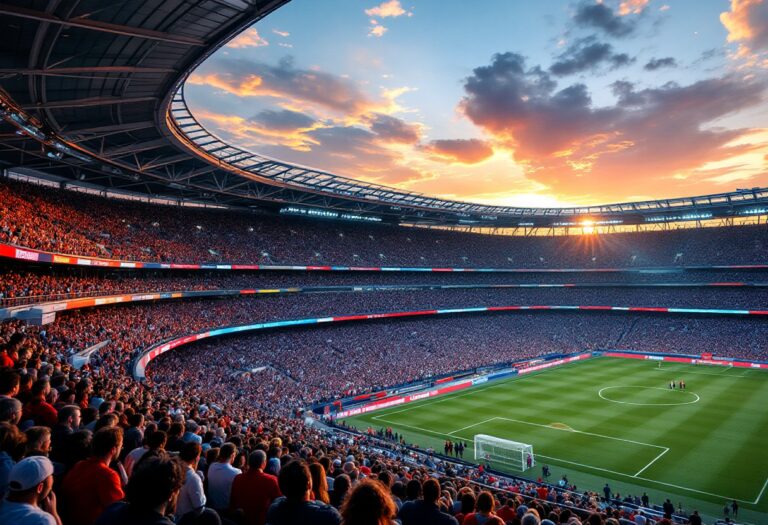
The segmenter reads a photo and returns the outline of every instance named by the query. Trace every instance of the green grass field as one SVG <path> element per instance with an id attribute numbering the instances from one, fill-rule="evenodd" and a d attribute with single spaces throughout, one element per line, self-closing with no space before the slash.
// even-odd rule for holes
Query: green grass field
<path id="1" fill-rule="evenodd" d="M 553 482 L 564 474 L 581 489 L 600 490 L 605 482 L 622 494 L 640 494 L 646 490 L 654 503 L 668 497 L 685 509 L 697 509 L 711 517 L 720 517 L 724 503 L 736 498 L 741 506 L 740 521 L 768 524 L 768 373 L 759 370 L 663 363 L 660 370 L 658 362 L 600 357 L 511 379 L 489 383 L 460 392 L 350 418 L 345 421 L 359 429 L 390 427 L 404 435 L 407 442 L 442 452 L 445 439 L 468 441 L 471 445 L 475 434 L 487 434 L 533 445 L 538 466 L 524 475 L 538 478 L 541 464 L 550 464 Z M 669 390 L 668 383 L 685 379 L 687 391 Z M 504 464 L 497 464 L 498 469 L 515 472 Z M 463 457 L 471 459 L 474 455 L 471 447 Z"/>

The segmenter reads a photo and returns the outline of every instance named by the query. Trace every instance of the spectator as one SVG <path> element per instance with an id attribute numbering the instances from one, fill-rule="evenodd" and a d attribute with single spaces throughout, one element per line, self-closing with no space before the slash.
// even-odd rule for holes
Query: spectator
<path id="1" fill-rule="evenodd" d="M 482 491 L 478 496 L 475 505 L 475 512 L 467 515 L 463 521 L 463 525 L 485 525 L 492 516 L 494 516 L 495 502 L 493 495 L 487 491 Z"/>
<path id="2" fill-rule="evenodd" d="M 184 443 L 193 442 L 200 444 L 202 444 L 202 437 L 198 433 L 200 429 L 199 425 L 193 420 L 188 420 L 185 427 L 186 430 L 182 436 L 182 440 Z"/>
<path id="3" fill-rule="evenodd" d="M 147 452 L 152 451 L 156 452 L 163 451 L 167 440 L 167 433 L 161 430 L 157 430 L 149 434 L 147 434 L 144 439 L 145 443 L 142 447 L 138 447 L 131 451 L 126 455 L 124 468 L 129 479 L 136 464 Z"/>
<path id="4" fill-rule="evenodd" d="M 20 422 L 22 415 L 22 403 L 17 399 L 10 397 L 3 398 L 0 398 L 0 422 L 6 422 L 16 426 Z"/>
<path id="5" fill-rule="evenodd" d="M 26 445 L 25 456 L 43 456 L 48 457 L 51 447 L 51 431 L 50 427 L 38 426 L 28 428 L 25 432 L 26 438 Z"/>
<path id="6" fill-rule="evenodd" d="M 689 516 L 688 520 L 688 524 L 691 525 L 702 525 L 702 519 L 698 512 L 698 510 L 694 510 L 692 514 Z"/>
<path id="7" fill-rule="evenodd" d="M 141 446 L 144 438 L 144 416 L 140 413 L 135 413 L 128 418 L 129 428 L 125 431 L 123 447 L 124 447 L 124 455 L 122 459 L 131 451 Z"/>
<path id="8" fill-rule="evenodd" d="M 181 488 L 184 481 L 185 468 L 181 460 L 162 452 L 155 456 L 147 458 L 137 465 L 134 474 L 126 488 L 126 501 L 111 505 L 96 521 L 96 525 L 173 525 L 174 523 L 168 516 L 172 514 Z"/>
<path id="9" fill-rule="evenodd" d="M 331 497 L 331 503 L 335 508 L 340 509 L 352 485 L 351 480 L 347 474 L 339 474 L 334 480 L 334 486 Z"/>
<path id="10" fill-rule="evenodd" d="M 240 469 L 233 467 L 232 464 L 237 453 L 237 449 L 235 445 L 231 443 L 225 443 L 220 450 L 217 462 L 209 466 L 207 475 L 208 479 L 208 501 L 210 506 L 214 509 L 221 512 L 226 511 L 229 507 L 232 484 L 236 476 L 242 473 Z"/>
<path id="11" fill-rule="evenodd" d="M 75 405 L 67 405 L 59 409 L 58 414 L 58 422 L 53 428 L 51 434 L 51 458 L 55 461 L 63 463 L 72 453 L 70 449 L 72 436 L 75 431 L 79 429 L 81 417 L 81 410 L 79 406 Z"/>
<path id="12" fill-rule="evenodd" d="M 433 479 L 428 479 L 422 485 L 423 499 L 419 500 L 412 500 L 404 503 L 398 515 L 403 525 L 419 525 L 423 524 L 442 525 L 458 525 L 458 521 L 451 515 L 441 511 L 438 505 L 441 494 L 441 487 L 437 480 Z"/>
<path id="13" fill-rule="evenodd" d="M 110 468 L 112 461 L 117 459 L 121 450 L 123 433 L 121 427 L 103 428 L 94 434 L 92 445 L 92 456 L 76 464 L 63 480 L 61 489 L 62 503 L 62 514 L 64 525 L 92 525 L 106 508 L 113 503 L 122 499 L 124 495 L 119 474 Z"/>
<path id="14" fill-rule="evenodd" d="M 2 362 L 0 365 L 0 401 L 4 398 L 13 398 L 19 393 L 20 377 L 19 373 L 11 368 L 3 368 Z"/>
<path id="15" fill-rule="evenodd" d="M 300 459 L 294 459 L 281 468 L 278 478 L 279 488 L 283 495 L 274 502 L 270 507 L 267 514 L 266 522 L 271 525 L 291 525 L 301 523 L 311 523 L 315 525 L 338 525 L 341 521 L 341 516 L 336 509 L 321 502 L 311 501 L 312 485 L 311 474 L 306 462 Z"/>
<path id="16" fill-rule="evenodd" d="M 381 483 L 373 480 L 364 480 L 352 490 L 341 509 L 342 521 L 343 525 L 394 525 L 397 514 L 397 507 L 389 494 Z"/>
<path id="17" fill-rule="evenodd" d="M 24 407 L 22 418 L 23 421 L 32 420 L 33 424 L 53 427 L 57 422 L 57 411 L 46 399 L 51 391 L 48 379 L 39 379 L 33 383 L 31 391 L 31 399 Z"/>
<path id="18" fill-rule="evenodd" d="M 53 491 L 53 466 L 48 458 L 36 456 L 23 459 L 12 468 L 9 478 L 9 492 L 7 496 L 0 504 L 0 523 L 19 525 L 62 525 L 57 512 L 56 497 Z"/>
<path id="19" fill-rule="evenodd" d="M 193 442 L 185 443 L 180 452 L 179 457 L 183 464 L 186 474 L 184 479 L 184 483 L 181 489 L 176 507 L 176 515 L 180 518 L 192 511 L 198 511 L 203 508 L 206 503 L 206 497 L 204 492 L 203 481 L 201 475 L 197 470 L 198 463 L 202 452 L 202 447 L 197 443 Z"/>
<path id="20" fill-rule="evenodd" d="M 3 421 L 0 425 L 0 500 L 4 497 L 8 490 L 9 476 L 15 464 L 23 457 L 24 447 L 26 436 L 18 430 L 17 426 Z"/>
<path id="21" fill-rule="evenodd" d="M 272 475 L 263 472 L 267 461 L 266 453 L 260 449 L 250 453 L 248 460 L 249 467 L 247 471 L 235 477 L 232 487 L 230 506 L 232 511 L 242 510 L 245 517 L 244 523 L 248 525 L 264 525 L 268 509 L 274 500 L 281 496 L 277 478 Z"/>
<path id="22" fill-rule="evenodd" d="M 309 465 L 312 481 L 313 492 L 312 497 L 313 500 L 320 501 L 326 504 L 330 504 L 330 499 L 328 491 L 328 486 L 326 474 L 324 468 L 318 461 Z"/>

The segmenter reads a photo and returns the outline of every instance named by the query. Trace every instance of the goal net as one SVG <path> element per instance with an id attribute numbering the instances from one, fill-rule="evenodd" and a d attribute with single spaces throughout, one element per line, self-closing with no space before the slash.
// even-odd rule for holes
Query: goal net
<path id="1" fill-rule="evenodd" d="M 523 471 L 527 470 L 535 465 L 535 458 L 532 445 L 524 443 L 512 441 L 488 435 L 479 434 L 474 436 L 474 448 L 475 460 L 491 461 L 495 461 L 509 465 L 518 470 Z"/>

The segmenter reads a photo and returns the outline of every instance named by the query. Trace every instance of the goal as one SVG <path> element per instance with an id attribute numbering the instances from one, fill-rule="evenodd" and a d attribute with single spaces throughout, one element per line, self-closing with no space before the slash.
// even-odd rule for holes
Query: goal
<path id="1" fill-rule="evenodd" d="M 509 465 L 517 470 L 524 471 L 535 466 L 535 458 L 532 445 L 528 444 L 504 439 L 484 434 L 479 434 L 474 436 L 474 454 L 475 460 L 486 460 L 495 461 Z"/>

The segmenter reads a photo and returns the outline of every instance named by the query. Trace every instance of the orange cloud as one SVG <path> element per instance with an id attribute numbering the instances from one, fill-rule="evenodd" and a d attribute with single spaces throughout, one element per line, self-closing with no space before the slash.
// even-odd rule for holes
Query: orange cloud
<path id="1" fill-rule="evenodd" d="M 446 139 L 442 140 L 434 140 L 423 147 L 424 151 L 430 153 L 433 159 L 444 162 L 446 161 L 467 164 L 475 164 L 484 161 L 493 155 L 493 150 L 489 144 L 485 141 L 477 139 L 455 139 L 451 140 Z"/>
<path id="2" fill-rule="evenodd" d="M 631 14 L 641 14 L 648 4 L 650 0 L 626 0 L 620 3 L 618 14 L 621 16 L 625 16 Z"/>
<path id="3" fill-rule="evenodd" d="M 388 30 L 388 28 L 380 24 L 375 20 L 371 20 L 371 26 L 369 27 L 369 31 L 368 35 L 381 38 Z"/>
<path id="4" fill-rule="evenodd" d="M 365 14 L 371 17 L 398 17 L 403 15 L 412 16 L 412 12 L 406 11 L 402 6 L 399 0 L 387 0 L 375 7 L 365 10 Z"/>
<path id="5" fill-rule="evenodd" d="M 768 3 L 763 0 L 731 0 L 731 10 L 720 14 L 720 20 L 728 31 L 727 41 L 740 43 L 739 51 L 736 56 L 741 58 L 748 57 L 768 51 Z M 752 60 L 757 64 L 760 60 Z"/>
<path id="6" fill-rule="evenodd" d="M 727 76 L 700 81 L 688 86 L 669 84 L 656 88 L 637 90 L 630 82 L 617 82 L 612 86 L 618 102 L 612 106 L 595 108 L 585 85 L 575 84 L 559 89 L 557 83 L 539 67 L 528 68 L 523 57 L 510 53 L 495 55 L 490 65 L 477 68 L 465 83 L 466 96 L 460 106 L 460 111 L 495 140 L 499 147 L 507 149 L 530 178 L 566 195 L 600 192 L 603 201 L 624 199 L 626 195 L 646 194 L 649 187 L 658 187 L 661 193 L 671 193 L 679 186 L 679 194 L 689 193 L 692 182 L 680 178 L 669 182 L 674 174 L 691 173 L 707 163 L 726 160 L 755 149 L 768 150 L 768 140 L 758 144 L 737 143 L 737 139 L 753 132 L 748 129 L 709 128 L 710 122 L 761 103 L 766 87 L 755 80 Z"/>
<path id="7" fill-rule="evenodd" d="M 261 47 L 268 46 L 269 42 L 259 35 L 257 28 L 250 28 L 239 35 L 228 43 L 227 42 L 226 47 L 239 49 L 242 48 Z"/>

